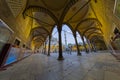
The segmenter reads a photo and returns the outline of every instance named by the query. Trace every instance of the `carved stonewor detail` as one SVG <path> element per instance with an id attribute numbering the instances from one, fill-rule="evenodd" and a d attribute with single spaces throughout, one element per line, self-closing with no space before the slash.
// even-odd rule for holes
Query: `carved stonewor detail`
<path id="1" fill-rule="evenodd" d="M 15 17 L 19 14 L 23 7 L 25 3 L 24 4 L 24 0 L 6 0 L 7 3 L 10 9 L 14 16 Z"/>

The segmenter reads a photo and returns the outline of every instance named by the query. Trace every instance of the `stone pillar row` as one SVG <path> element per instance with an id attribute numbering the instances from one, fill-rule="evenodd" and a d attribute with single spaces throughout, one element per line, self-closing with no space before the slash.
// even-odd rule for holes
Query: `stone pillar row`
<path id="1" fill-rule="evenodd" d="M 58 60 L 64 60 L 64 58 L 62 52 L 62 37 L 61 32 L 62 30 L 62 26 L 58 25 L 57 29 L 58 29 L 59 45 L 59 51 Z M 88 45 L 89 43 L 89 48 L 90 48 L 88 52 L 88 50 L 85 43 L 83 36 L 81 36 L 81 38 L 83 42 L 83 44 L 85 48 L 85 50 L 87 53 L 93 49 L 94 51 L 95 49 L 94 43 L 93 45 L 87 38 Z M 81 55 L 79 48 L 79 46 L 77 40 L 76 32 L 73 33 L 73 34 L 77 48 L 77 55 Z M 51 33 L 49 36 L 49 41 L 48 50 L 48 54 L 46 55 L 50 56 L 50 52 L 51 38 Z M 44 53 L 46 53 L 46 41 L 44 44 Z"/>

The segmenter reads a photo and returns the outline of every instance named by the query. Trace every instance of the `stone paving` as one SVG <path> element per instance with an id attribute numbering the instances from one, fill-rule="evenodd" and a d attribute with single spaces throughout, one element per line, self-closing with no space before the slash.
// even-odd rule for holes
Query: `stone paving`
<path id="1" fill-rule="evenodd" d="M 52 53 L 51 56 L 48 57 L 47 55 L 41 54 L 38 53 L 38 54 L 31 55 L 31 56 L 17 63 L 12 66 L 8 67 L 7 70 L 3 71 L 0 72 L 0 80 L 120 80 L 120 62 L 115 59 L 110 53 L 104 52 L 99 52 L 95 53 L 89 53 L 91 54 L 82 53 L 83 55 L 78 57 L 76 53 L 68 54 L 64 53 L 64 58 L 66 59 L 62 61 L 58 61 L 57 59 L 58 55 L 57 53 Z"/>

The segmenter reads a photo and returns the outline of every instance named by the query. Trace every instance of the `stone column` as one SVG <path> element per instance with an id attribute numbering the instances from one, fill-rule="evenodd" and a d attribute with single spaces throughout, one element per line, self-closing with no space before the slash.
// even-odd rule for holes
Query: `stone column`
<path id="1" fill-rule="evenodd" d="M 49 35 L 49 40 L 48 51 L 48 56 L 50 56 L 50 52 L 51 40 L 51 35 Z"/>
<path id="2" fill-rule="evenodd" d="M 96 52 L 97 50 L 95 43 L 93 43 L 95 50 Z"/>
<path id="3" fill-rule="evenodd" d="M 77 48 L 77 55 L 81 55 L 78 44 L 77 40 L 76 33 L 73 34 L 74 36 Z"/>
<path id="4" fill-rule="evenodd" d="M 94 43 L 92 41 L 92 47 L 93 45 L 94 52 L 96 52 L 96 48 Z"/>
<path id="5" fill-rule="evenodd" d="M 45 45 L 43 42 L 42 49 L 42 54 L 44 54 L 45 48 L 44 49 Z"/>
<path id="6" fill-rule="evenodd" d="M 44 54 L 46 54 L 46 40 L 44 43 Z"/>
<path id="7" fill-rule="evenodd" d="M 59 53 L 58 60 L 64 60 L 62 52 L 62 37 L 61 36 L 62 26 L 59 26 L 57 27 L 58 31 L 59 43 Z"/>
<path id="8" fill-rule="evenodd" d="M 88 46 L 89 48 L 89 52 L 91 52 L 92 48 L 91 50 L 91 45 L 88 39 L 87 40 Z"/>
<path id="9" fill-rule="evenodd" d="M 88 52 L 84 39 L 82 35 L 81 38 L 83 42 L 84 47 L 86 52 L 88 53 Z"/>
<path id="10" fill-rule="evenodd" d="M 94 48 L 92 43 L 89 39 L 89 42 L 91 47 L 91 51 L 94 51 Z"/>

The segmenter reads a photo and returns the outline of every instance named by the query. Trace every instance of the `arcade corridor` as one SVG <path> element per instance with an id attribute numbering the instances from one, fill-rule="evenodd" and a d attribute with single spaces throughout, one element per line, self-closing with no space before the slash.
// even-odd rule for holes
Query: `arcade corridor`
<path id="1" fill-rule="evenodd" d="M 120 0 L 0 0 L 0 80 L 120 80 Z"/>
<path id="2" fill-rule="evenodd" d="M 60 61 L 56 60 L 57 56 L 57 54 L 55 53 L 51 54 L 51 56 L 49 57 L 43 54 L 38 53 L 31 56 L 15 64 L 14 64 L 8 68 L 6 69 L 8 70 L 2 71 L 0 73 L 0 80 L 120 80 L 120 62 L 117 61 L 110 53 L 106 52 L 99 52 L 97 53 L 89 53 L 91 54 L 82 53 L 82 56 L 76 56 L 76 53 L 68 54 L 64 53 L 65 60 L 64 61 Z"/>

